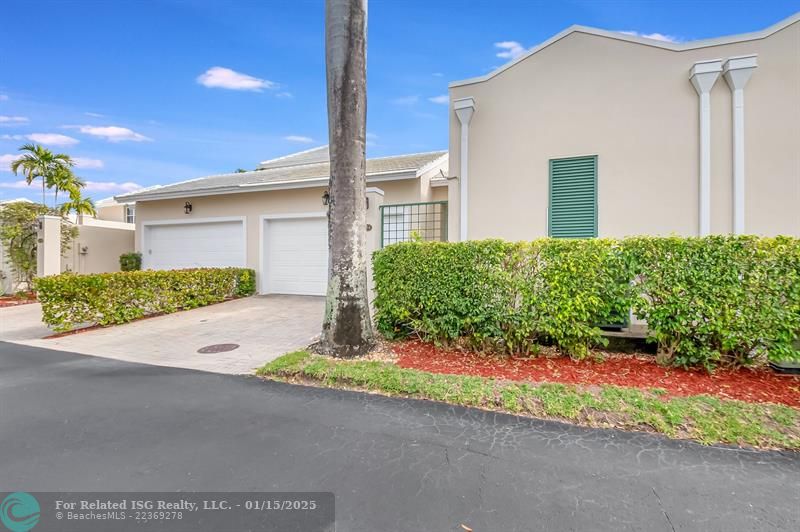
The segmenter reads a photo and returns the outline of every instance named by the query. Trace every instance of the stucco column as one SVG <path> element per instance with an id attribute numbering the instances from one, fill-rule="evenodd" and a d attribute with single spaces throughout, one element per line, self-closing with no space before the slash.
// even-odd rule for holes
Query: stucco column
<path id="1" fill-rule="evenodd" d="M 460 147 L 459 196 L 460 211 L 459 216 L 459 234 L 461 242 L 467 240 L 468 236 L 468 192 L 469 158 L 469 125 L 475 110 L 475 103 L 473 97 L 467 97 L 454 100 L 453 107 L 460 124 Z"/>
<path id="2" fill-rule="evenodd" d="M 700 122 L 699 129 L 700 138 L 699 151 L 699 167 L 700 171 L 699 188 L 699 235 L 704 236 L 710 234 L 711 182 L 711 115 L 710 92 L 722 70 L 722 60 L 717 60 L 696 62 L 691 69 L 690 79 L 699 96 L 699 118 Z"/>
<path id="3" fill-rule="evenodd" d="M 723 64 L 723 75 L 732 93 L 732 107 L 733 179 L 733 232 L 738 235 L 745 233 L 745 149 L 744 126 L 744 89 L 757 65 L 757 55 L 744 56 L 730 58 Z"/>
<path id="4" fill-rule="evenodd" d="M 368 204 L 366 212 L 366 248 L 367 264 L 368 298 L 371 309 L 371 316 L 374 316 L 374 310 L 371 305 L 375 297 L 374 288 L 372 258 L 372 254 L 381 248 L 381 234 L 382 230 L 380 209 L 384 202 L 384 190 L 374 187 L 368 187 L 366 190 L 366 196 Z"/>
<path id="5" fill-rule="evenodd" d="M 61 218 L 57 216 L 45 215 L 39 218 L 40 225 L 37 244 L 37 277 L 51 275 L 61 274 L 61 244 L 60 240 L 61 228 Z"/>

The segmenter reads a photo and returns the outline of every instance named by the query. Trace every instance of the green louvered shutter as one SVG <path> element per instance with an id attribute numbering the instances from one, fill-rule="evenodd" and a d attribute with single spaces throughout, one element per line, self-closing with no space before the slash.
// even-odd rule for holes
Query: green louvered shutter
<path id="1" fill-rule="evenodd" d="M 549 236 L 556 238 L 589 238 L 597 236 L 597 156 L 590 156 L 550 160 Z"/>

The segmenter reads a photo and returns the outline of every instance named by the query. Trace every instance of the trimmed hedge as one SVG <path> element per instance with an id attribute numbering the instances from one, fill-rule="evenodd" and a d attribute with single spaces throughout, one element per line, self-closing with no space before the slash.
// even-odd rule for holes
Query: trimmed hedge
<path id="1" fill-rule="evenodd" d="M 137 252 L 123 253 L 119 258 L 120 270 L 123 271 L 136 271 L 141 270 L 142 258 L 142 254 Z"/>
<path id="2" fill-rule="evenodd" d="M 230 298 L 252 295 L 255 291 L 255 273 L 252 269 L 236 268 L 207 268 L 197 269 L 155 271 L 151 270 L 82 275 L 68 273 L 34 279 L 34 287 L 43 310 L 43 321 L 57 331 L 66 331 L 83 324 L 107 325 L 124 323 L 153 314 L 165 314 L 220 302 Z"/>
<path id="3" fill-rule="evenodd" d="M 565 240 L 543 239 L 530 242 L 474 241 L 460 243 L 416 242 L 394 244 L 374 254 L 376 324 L 387 337 L 419 336 L 437 342 L 460 342 L 472 348 L 519 352 L 533 351 L 538 343 L 552 343 L 571 356 L 583 357 L 591 346 L 605 343 L 598 325 L 618 322 L 632 308 L 635 315 L 647 321 L 652 340 L 658 342 L 661 355 L 675 365 L 713 367 L 722 362 L 743 364 L 774 359 L 800 358 L 792 343 L 800 332 L 800 240 L 785 237 L 771 238 L 714 236 L 705 238 L 653 238 Z"/>

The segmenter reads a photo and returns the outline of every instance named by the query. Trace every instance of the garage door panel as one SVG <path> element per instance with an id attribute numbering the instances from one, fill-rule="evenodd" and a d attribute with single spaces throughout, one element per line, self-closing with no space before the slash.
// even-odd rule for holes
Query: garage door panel
<path id="1" fill-rule="evenodd" d="M 244 238 L 243 223 L 239 221 L 221 222 L 153 225 L 147 228 L 145 247 L 145 267 L 152 269 L 179 269 L 205 267 L 244 267 Z"/>
<path id="2" fill-rule="evenodd" d="M 267 293 L 318 295 L 324 295 L 326 291 L 328 270 L 327 223 L 326 218 L 299 218 L 295 219 L 283 219 L 267 220 L 264 240 L 265 260 L 265 270 L 262 274 L 266 280 L 266 289 Z"/>

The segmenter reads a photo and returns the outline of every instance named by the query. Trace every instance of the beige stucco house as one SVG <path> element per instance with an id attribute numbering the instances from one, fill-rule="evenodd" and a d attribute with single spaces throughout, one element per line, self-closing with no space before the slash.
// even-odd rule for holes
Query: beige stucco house
<path id="1" fill-rule="evenodd" d="M 369 249 L 417 237 L 432 240 L 458 240 L 497 237 L 514 240 L 542 237 L 617 237 L 642 234 L 690 236 L 723 233 L 800 236 L 800 13 L 765 30 L 746 35 L 683 43 L 671 43 L 579 26 L 569 28 L 488 75 L 450 84 L 449 151 L 371 159 L 367 161 Z M 144 268 L 160 269 L 205 266 L 246 266 L 256 269 L 260 293 L 324 294 L 327 279 L 326 192 L 328 181 L 328 150 L 322 147 L 263 162 L 255 171 L 206 177 L 118 196 L 120 204 L 135 204 L 136 248 L 142 252 Z"/>
<path id="2" fill-rule="evenodd" d="M 499 237 L 512 240 L 548 236 L 702 235 L 711 233 L 800 234 L 800 13 L 766 29 L 750 34 L 684 43 L 665 42 L 580 26 L 570 27 L 512 62 L 484 76 L 450 83 L 450 186 L 449 205 L 451 238 L 472 239 Z"/>
<path id="3" fill-rule="evenodd" d="M 143 269 L 169 269 L 214 266 L 250 267 L 257 271 L 258 292 L 322 296 L 326 290 L 328 257 L 326 196 L 329 179 L 329 152 L 324 146 L 261 163 L 254 171 L 211 176 L 143 190 L 116 197 L 120 203 L 135 202 L 136 247 L 143 255 Z M 371 159 L 367 160 L 368 244 L 373 250 L 384 244 L 411 238 L 416 232 L 421 238 L 447 239 L 447 181 L 444 177 L 447 167 L 447 153 L 442 151 Z"/>

